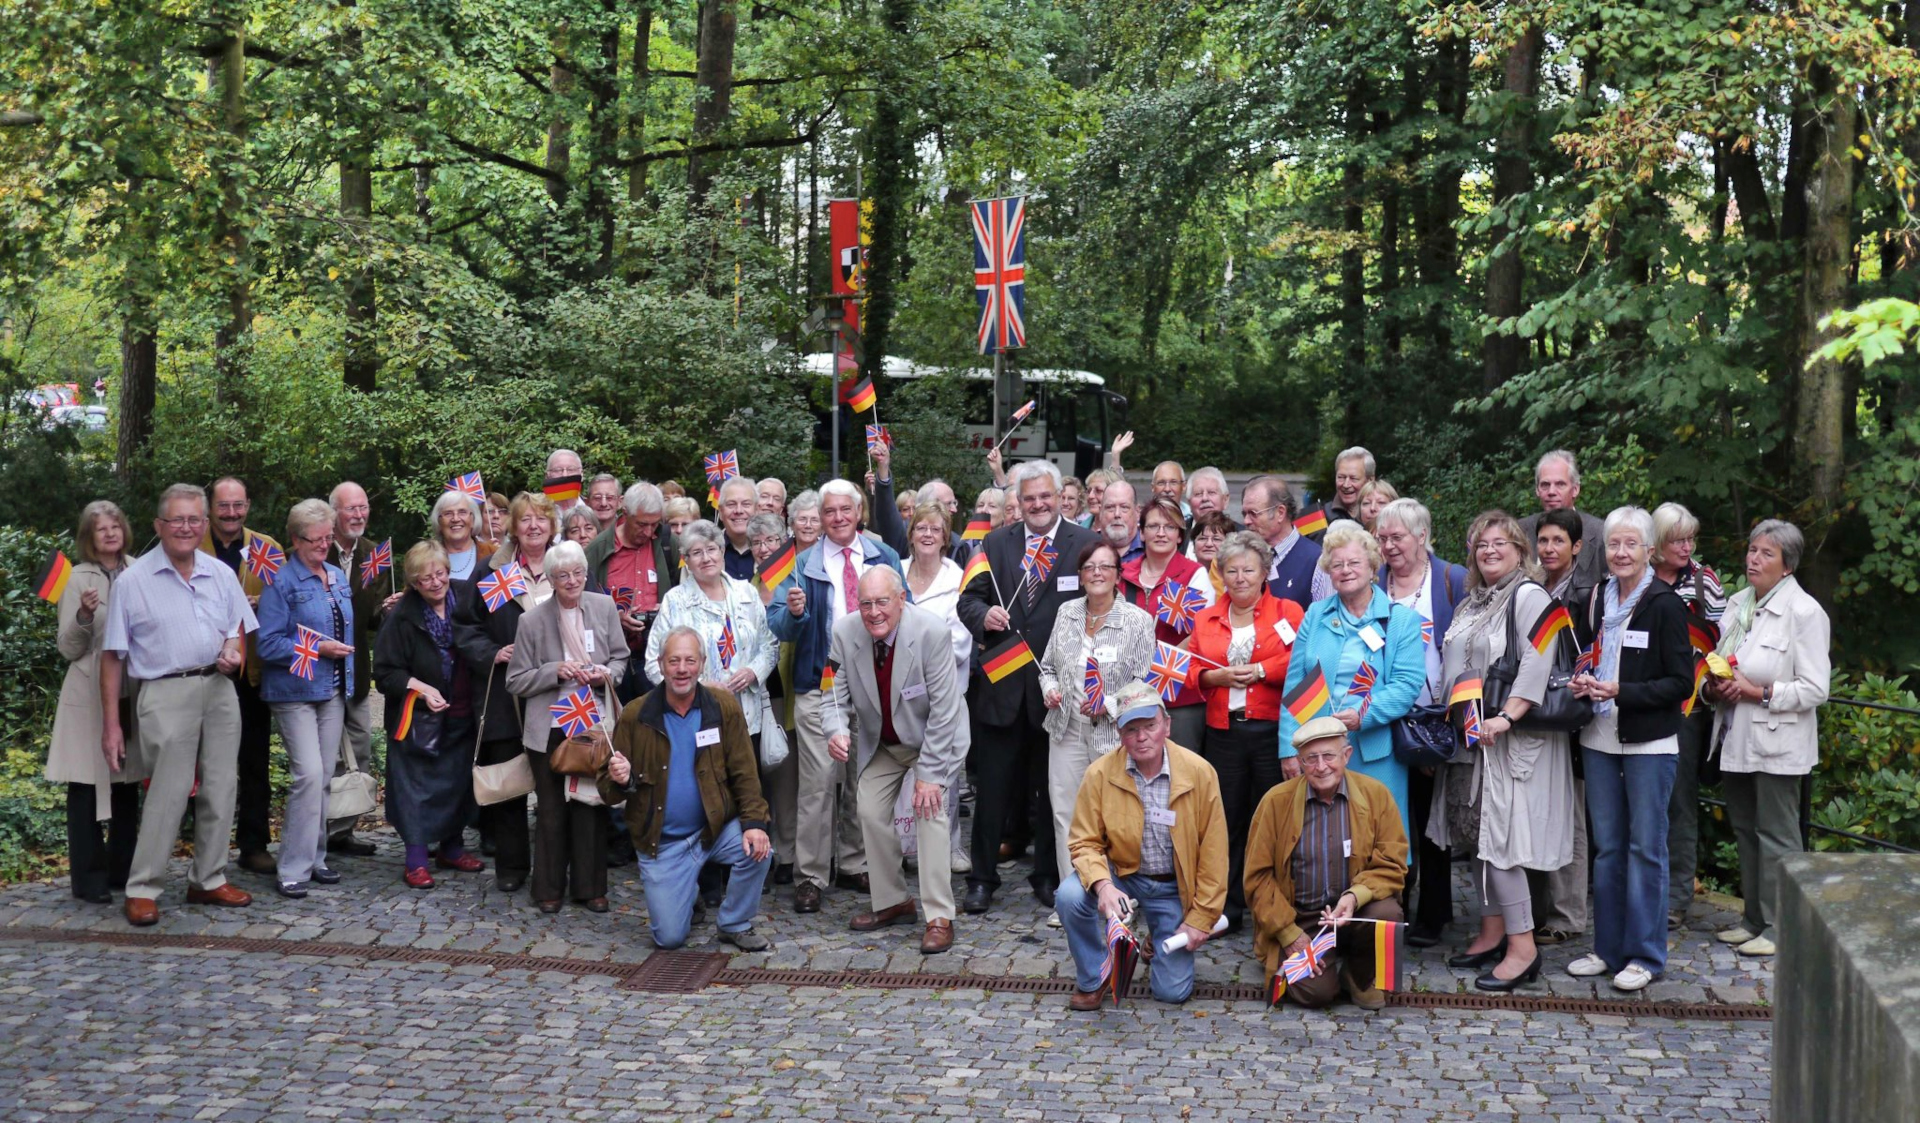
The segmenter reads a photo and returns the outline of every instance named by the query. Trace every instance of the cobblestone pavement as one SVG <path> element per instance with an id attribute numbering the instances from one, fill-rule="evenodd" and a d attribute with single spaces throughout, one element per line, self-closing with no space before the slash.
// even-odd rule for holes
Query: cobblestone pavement
<path id="1" fill-rule="evenodd" d="M 763 987 L 669 996 L 620 991 L 609 977 L 263 954 L 0 942 L 1 1120 L 233 1120 L 896 1120 L 919 1116 L 1035 1120 L 1367 1120 L 1760 1119 L 1767 1112 L 1769 1035 L 1766 1025 L 1393 1008 L 1371 1018 L 1348 1007 L 1321 1014 L 1197 1000 L 1177 1009 L 1145 1000 L 1086 1016 L 1068 1012 L 1060 995 Z"/>
<path id="2" fill-rule="evenodd" d="M 611 871 L 611 913 L 600 916 L 571 905 L 551 918 L 534 910 L 524 891 L 509 896 L 494 889 L 491 874 L 437 873 L 439 888 L 425 893 L 404 886 L 398 838 L 384 831 L 364 834 L 381 848 L 376 857 L 333 859 L 344 880 L 339 886 L 314 886 L 307 900 L 290 901 L 273 894 L 271 878 L 229 870 L 234 882 L 256 895 L 251 908 L 230 910 L 184 905 L 185 861 L 177 860 L 156 931 L 184 935 L 211 935 L 495 952 L 630 963 L 652 954 L 637 871 L 630 867 Z M 987 976 L 1072 977 L 1063 932 L 1045 926 L 1048 915 L 1026 888 L 1026 863 L 1001 868 L 1004 887 L 987 915 L 958 917 L 954 949 L 928 958 L 918 953 L 919 928 L 903 926 L 860 935 L 846 929 L 850 916 L 869 907 L 864 894 L 829 889 L 821 913 L 793 915 L 790 887 L 767 893 L 758 927 L 775 942 L 768 953 L 733 956 L 732 965 L 815 970 L 878 970 Z M 1563 968 L 1591 948 L 1586 938 L 1548 949 L 1542 983 L 1522 993 L 1616 1000 L 1745 1003 L 1769 1000 L 1771 962 L 1740 957 L 1713 939 L 1713 932 L 1739 919 L 1703 897 L 1696 898 L 1687 928 L 1674 933 L 1667 976 L 1636 996 L 1621 995 L 1602 979 L 1574 979 Z M 0 888 L 0 927 L 46 927 L 128 931 L 118 908 L 76 903 L 63 881 Z M 1410 949 L 1409 986 L 1420 991 L 1471 991 L 1474 972 L 1450 970 L 1444 959 L 1464 947 L 1473 929 L 1457 919 L 1440 948 Z M 1197 959 L 1199 982 L 1261 984 L 1264 970 L 1253 957 L 1250 931 L 1213 940 Z M 695 926 L 688 948 L 723 951 L 710 921 Z M 1456 869 L 1456 910 L 1473 895 L 1463 866 Z"/>

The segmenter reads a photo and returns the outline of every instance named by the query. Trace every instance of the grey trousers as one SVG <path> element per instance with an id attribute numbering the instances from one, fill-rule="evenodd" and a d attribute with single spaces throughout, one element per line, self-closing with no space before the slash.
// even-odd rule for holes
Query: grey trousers
<path id="1" fill-rule="evenodd" d="M 820 691 L 798 694 L 795 703 L 795 743 L 790 750 L 798 757 L 795 826 L 795 883 L 807 882 L 824 889 L 831 883 L 834 865 L 844 874 L 867 873 L 867 861 L 858 820 L 857 795 L 851 755 L 847 762 L 835 762 L 829 753 L 821 709 L 831 703 Z"/>
<path id="2" fill-rule="evenodd" d="M 1484 859 L 1477 859 L 1475 865 L 1481 891 L 1480 916 L 1501 916 L 1508 935 L 1530 933 L 1536 925 L 1527 875 L 1529 871 L 1523 867 L 1500 869 Z"/>
<path id="3" fill-rule="evenodd" d="M 869 857 L 870 903 L 875 912 L 901 904 L 910 897 L 902 869 L 902 845 L 892 818 L 901 787 L 913 785 L 919 752 L 913 747 L 880 745 L 859 777 L 858 799 L 865 851 Z M 915 819 L 920 899 L 927 920 L 954 920 L 955 913 L 948 815 L 944 807 L 935 817 Z"/>
<path id="4" fill-rule="evenodd" d="M 1669 885 L 1668 906 L 1670 912 L 1687 909 L 1693 897 L 1698 858 L 1699 796 L 1699 773 L 1709 740 L 1712 710 L 1702 705 L 1705 714 L 1698 712 L 1682 723 L 1678 736 L 1679 744 L 1675 781 L 1669 803 L 1668 816 Z"/>
<path id="5" fill-rule="evenodd" d="M 1590 880 L 1588 819 L 1584 793 L 1584 780 L 1576 779 L 1574 785 L 1576 803 L 1573 814 L 1573 856 L 1568 865 L 1552 872 L 1528 871 L 1533 911 L 1542 926 L 1576 933 L 1588 931 L 1589 923 L 1589 884 Z"/>
<path id="6" fill-rule="evenodd" d="M 1782 856 L 1802 850 L 1799 820 L 1801 776 L 1725 772 L 1721 781 L 1738 850 L 1742 895 L 1744 899 L 1743 926 L 1749 931 L 1772 939 L 1779 868 Z"/>
<path id="7" fill-rule="evenodd" d="M 315 867 L 325 867 L 328 833 L 325 819 L 328 788 L 340 756 L 345 698 L 337 694 L 322 702 L 282 702 L 270 704 L 288 757 L 291 783 L 283 814 L 277 876 L 284 885 L 308 882 Z"/>
<path id="8" fill-rule="evenodd" d="M 358 700 L 345 699 L 341 736 L 337 739 L 343 746 L 349 746 L 358 771 L 370 771 L 372 759 L 371 724 L 371 702 L 374 692 L 370 690 Z M 332 838 L 352 831 L 359 821 L 358 817 L 327 821 L 327 834 Z M 335 762 L 328 775 L 338 775 L 347 770 L 346 762 L 349 754 L 337 749 Z"/>
<path id="9" fill-rule="evenodd" d="M 190 798 L 194 807 L 194 849 L 189 884 L 199 889 L 216 889 L 226 884 L 225 870 L 237 788 L 237 760 L 240 736 L 240 712 L 233 682 L 224 675 L 143 681 L 136 703 L 139 746 L 152 771 L 126 891 L 128 898 L 158 899 L 165 884 L 167 867 Z M 199 794 L 192 795 L 198 773 Z"/>

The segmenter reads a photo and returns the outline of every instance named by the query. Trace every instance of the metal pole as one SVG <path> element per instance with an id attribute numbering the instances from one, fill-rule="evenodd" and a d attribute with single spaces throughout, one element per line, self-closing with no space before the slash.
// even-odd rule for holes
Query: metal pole
<path id="1" fill-rule="evenodd" d="M 992 400 L 992 430 L 996 435 L 1003 431 L 1004 404 L 1005 394 L 1004 385 L 1004 348 L 996 346 L 994 356 L 993 379 L 991 396 Z"/>

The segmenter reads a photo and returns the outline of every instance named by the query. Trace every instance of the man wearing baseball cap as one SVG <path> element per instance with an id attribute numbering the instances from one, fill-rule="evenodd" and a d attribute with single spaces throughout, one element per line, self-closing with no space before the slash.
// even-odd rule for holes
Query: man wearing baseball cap
<path id="1" fill-rule="evenodd" d="M 1343 982 L 1355 1004 L 1372 1011 L 1385 1007 L 1385 995 L 1376 987 L 1372 924 L 1340 924 L 1350 918 L 1398 922 L 1404 920 L 1399 898 L 1405 882 L 1409 849 L 1399 810 L 1389 790 L 1376 779 L 1346 770 L 1352 750 L 1344 723 L 1324 714 L 1301 724 L 1292 737 L 1303 772 L 1268 791 L 1250 825 L 1245 860 L 1245 889 L 1255 928 L 1255 950 L 1271 976 L 1287 956 L 1308 949 L 1312 932 L 1329 925 L 1337 930 L 1336 948 L 1317 965 L 1313 976 L 1288 986 L 1285 997 L 1304 1007 L 1324 1007 L 1337 999 Z"/>
<path id="2" fill-rule="evenodd" d="M 1170 724 L 1160 693 L 1142 683 L 1129 683 L 1115 697 L 1122 746 L 1096 759 L 1084 775 L 1075 805 L 1068 850 L 1076 875 L 1059 885 L 1055 902 L 1075 962 L 1076 990 L 1068 1004 L 1077 1011 L 1091 1011 L 1101 1006 L 1100 975 L 1106 952 L 1105 919 L 1125 915 L 1132 897 L 1144 915 L 1151 944 L 1184 934 L 1187 947 L 1153 954 L 1150 985 L 1155 999 L 1176 1003 L 1187 1000 L 1194 986 L 1193 954 L 1209 937 L 1224 907 L 1229 864 L 1226 826 L 1216 773 L 1200 756 L 1167 741 Z"/>

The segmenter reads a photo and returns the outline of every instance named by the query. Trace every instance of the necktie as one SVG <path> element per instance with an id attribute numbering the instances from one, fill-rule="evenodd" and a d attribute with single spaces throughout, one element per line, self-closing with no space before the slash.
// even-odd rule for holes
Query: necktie
<path id="1" fill-rule="evenodd" d="M 1042 575 L 1042 569 L 1044 556 L 1050 547 L 1050 537 L 1044 535 L 1039 541 L 1034 563 L 1029 570 L 1026 586 L 1025 601 L 1027 608 L 1032 609 L 1035 605 L 1039 596 L 1045 579 Z"/>
<path id="2" fill-rule="evenodd" d="M 843 593 L 844 611 L 848 613 L 857 612 L 857 583 L 858 579 L 850 549 L 843 550 Z"/>
<path id="3" fill-rule="evenodd" d="M 890 653 L 890 642 L 875 640 L 874 657 L 876 668 L 883 668 L 887 666 Z"/>

